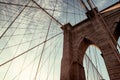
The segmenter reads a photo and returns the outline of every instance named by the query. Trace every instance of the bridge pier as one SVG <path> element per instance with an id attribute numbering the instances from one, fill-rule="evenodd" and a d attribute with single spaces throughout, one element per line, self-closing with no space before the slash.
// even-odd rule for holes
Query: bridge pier
<path id="1" fill-rule="evenodd" d="M 80 61 L 78 56 L 76 55 L 74 55 L 74 54 L 79 54 L 78 53 L 77 51 L 73 53 L 72 42 L 72 33 L 71 35 L 72 26 L 70 24 L 67 24 L 61 28 L 64 30 L 64 42 L 63 55 L 61 67 L 61 79 L 59 80 L 85 80 L 85 75 L 83 74 L 85 74 L 83 65 L 81 65 L 82 63 L 81 62 L 83 61 Z"/>

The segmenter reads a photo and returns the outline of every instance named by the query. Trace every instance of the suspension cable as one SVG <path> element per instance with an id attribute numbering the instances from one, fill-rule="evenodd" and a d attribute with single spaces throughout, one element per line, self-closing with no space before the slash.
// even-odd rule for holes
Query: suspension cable
<path id="1" fill-rule="evenodd" d="M 63 24 L 56 19 L 43 8 L 39 5 L 36 1 L 32 0 L 33 4 L 34 3 L 42 10 L 50 17 L 56 22 L 60 25 L 63 26 Z"/>
<path id="2" fill-rule="evenodd" d="M 18 6 L 24 6 L 26 5 L 13 3 L 2 2 L 0 1 L 1 4 L 13 5 Z M 72 12 L 66 11 L 56 10 L 55 8 L 55 11 L 60 12 L 72 14 L 80 15 L 80 14 Z M 26 7 L 34 8 L 39 9 L 39 7 L 33 6 L 31 6 L 27 5 Z M 53 11 L 53 9 L 45 8 L 43 9 Z M 65 3 L 68 5 L 68 2 Z M 82 11 L 81 9 L 80 11 Z M 82 13 L 81 15 L 83 15 Z M 3 10 L 3 9 L 2 8 L 2 10 Z M 13 10 L 13 9 L 12 8 L 12 10 Z M 4 9 L 4 11 L 5 11 L 5 10 Z M 9 10 L 9 12 L 10 12 L 10 11 Z M 1 14 L 1 13 L 0 12 L 0 14 Z"/>
<path id="3" fill-rule="evenodd" d="M 39 60 L 38 64 L 37 69 L 34 80 L 36 80 L 38 74 L 38 70 L 39 70 L 42 57 L 44 52 L 44 49 L 46 45 L 44 42 L 43 47 Z M 54 18 L 52 18 L 54 14 L 54 10 L 52 15 L 50 15 L 46 10 L 45 13 L 46 11 L 48 15 L 52 16 L 48 27 L 47 33 L 45 38 L 45 42 L 47 40 L 50 29 L 50 28 L 52 24 L 52 19 Z M 57 0 L 56 1 L 56 5 L 55 3 L 54 9 L 55 9 L 57 2 Z M 39 6 L 38 3 L 37 5 Z M 42 9 L 44 10 L 43 7 Z M 55 20 L 56 20 L 56 19 L 55 18 Z"/>
<path id="4" fill-rule="evenodd" d="M 4 76 L 3 80 L 5 80 L 6 76 L 7 75 L 11 65 L 12 65 L 13 61 L 12 60 Z M 13 58 L 15 56 L 20 46 L 19 44 L 16 49 L 14 55 L 13 53 Z M 24 38 L 24 36 L 23 37 L 20 41 L 20 44 Z M 27 30 L 28 29 L 26 29 L 24 34 L 22 35 L 25 35 L 25 34 Z M 22 19 L 23 21 L 24 16 Z M 28 25 L 27 27 L 29 27 Z M 12 34 L 11 36 L 13 36 Z M 19 24 L 20 26 L 20 23 Z M 15 32 L 15 31 L 14 30 L 14 32 Z M 13 34 L 14 34 L 14 33 L 13 32 Z"/>
<path id="5" fill-rule="evenodd" d="M 0 37 L 0 40 L 8 30 L 13 24 L 16 20 L 21 14 L 25 9 L 27 5 L 32 1 L 30 0 L 23 8 L 15 18 L 7 28 L 2 34 Z"/>
<path id="6" fill-rule="evenodd" d="M 97 69 L 94 64 L 91 60 L 87 54 L 85 54 L 86 56 L 89 60 L 97 72 L 100 76 L 102 79 L 103 77 L 102 76 Z"/>
<path id="7" fill-rule="evenodd" d="M 0 67 L 1 67 L 10 62 L 23 55 L 37 47 L 43 44 L 44 43 L 45 43 L 50 40 L 59 35 L 63 33 L 64 32 L 61 32 L 57 34 L 56 35 L 51 37 L 45 41 L 44 41 L 33 47 L 20 54 L 16 56 L 11 59 L 10 59 L 7 61 L 1 64 L 0 63 Z"/>
<path id="8" fill-rule="evenodd" d="M 34 62 L 40 55 L 39 55 L 35 55 L 33 60 L 31 61 L 30 62 L 30 63 L 23 68 L 22 71 L 20 72 L 15 76 L 12 80 L 15 80 L 17 76 L 20 76 L 18 75 L 22 73 L 21 72 L 23 72 L 23 70 L 24 70 Z M 45 64 L 49 56 L 48 56 L 44 62 L 42 63 Z M 50 54 L 51 56 L 52 52 L 55 48 L 54 46 L 53 50 L 51 50 Z M 36 54 L 37 54 L 38 48 L 40 47 L 37 47 L 37 49 Z M 32 73 L 33 71 L 33 67 L 31 71 Z M 50 47 L 53 43 L 49 45 Z M 56 38 L 59 40 L 61 39 Z M 43 66 L 42 64 L 41 69 Z M 48 48 L 47 46 L 46 50 Z M 57 45 L 57 44 L 56 43 L 56 45 Z M 34 64 L 33 65 L 34 67 Z M 29 79 L 30 79 L 30 78 L 29 77 Z"/>

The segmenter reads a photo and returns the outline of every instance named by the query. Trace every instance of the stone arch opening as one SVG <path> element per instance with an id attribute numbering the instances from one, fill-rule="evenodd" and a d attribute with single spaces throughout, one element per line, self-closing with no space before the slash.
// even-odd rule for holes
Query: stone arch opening
<path id="1" fill-rule="evenodd" d="M 120 55 L 120 38 L 119 36 L 117 43 L 117 45 L 118 43 L 117 48 Z"/>
<path id="2" fill-rule="evenodd" d="M 87 48 L 85 52 L 85 54 L 83 60 L 83 64 L 85 72 L 86 80 L 105 80 L 103 79 L 107 80 L 110 80 L 107 70 L 104 59 L 103 59 L 101 50 L 96 46 L 92 44 L 90 44 Z"/>
<path id="3" fill-rule="evenodd" d="M 79 48 L 80 50 L 79 49 L 80 52 L 78 53 L 82 53 L 82 56 L 80 55 L 82 59 L 83 60 L 80 60 L 84 62 L 80 62 L 84 67 L 84 69 L 86 80 L 100 80 L 105 79 L 106 80 L 110 80 L 107 70 L 104 59 L 103 58 L 102 52 L 101 52 L 100 48 L 93 44 L 95 43 L 90 40 L 85 38 L 81 41 Z M 92 66 L 88 68 L 88 65 L 84 65 L 88 63 L 89 63 L 90 63 L 89 66 Z M 87 73 L 87 69 L 89 69 L 88 73 L 89 71 L 88 75 Z M 91 74 L 91 73 L 92 69 L 94 74 Z M 90 76 L 92 76 L 88 78 L 87 76 L 89 75 Z M 87 63 L 85 62 L 87 59 Z M 95 55 L 96 53 L 96 57 Z M 97 76 L 99 77 L 96 77 Z"/>
<path id="4" fill-rule="evenodd" d="M 120 52 L 120 20 L 118 23 L 117 21 L 117 25 L 116 28 L 114 32 L 114 35 L 117 42 L 117 47 L 119 54 Z"/>
<path id="5" fill-rule="evenodd" d="M 82 59 L 80 60 L 82 65 L 83 65 L 83 60 L 85 52 L 89 45 L 93 43 L 93 42 L 88 39 L 84 38 L 81 42 L 79 45 L 78 43 L 79 47 L 78 53 L 82 54 L 80 56 L 78 56 Z"/>
<path id="6" fill-rule="evenodd" d="M 120 21 L 118 22 L 117 23 L 114 33 L 115 38 L 117 41 L 120 35 Z"/>

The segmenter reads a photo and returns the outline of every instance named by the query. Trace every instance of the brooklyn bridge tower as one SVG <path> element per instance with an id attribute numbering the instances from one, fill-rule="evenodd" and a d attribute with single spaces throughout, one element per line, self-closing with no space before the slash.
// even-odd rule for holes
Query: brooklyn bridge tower
<path id="1" fill-rule="evenodd" d="M 89 8 L 82 0 L 81 1 L 86 11 L 87 19 L 73 26 L 69 23 L 63 26 L 62 27 L 62 28 L 64 32 L 64 44 L 62 61 L 61 70 L 61 80 L 86 80 L 85 77 L 85 73 L 83 65 L 83 60 L 85 53 L 85 52 L 88 47 L 88 46 L 92 44 L 96 46 L 100 49 L 102 53 L 101 55 L 103 58 L 105 62 L 110 78 L 110 80 L 120 80 L 120 56 L 119 52 L 117 48 L 117 42 L 120 35 L 120 4 L 119 2 L 99 12 L 93 3 L 89 0 L 87 0 L 87 4 L 89 4 Z M 119 44 L 118 47 L 120 47 Z"/>

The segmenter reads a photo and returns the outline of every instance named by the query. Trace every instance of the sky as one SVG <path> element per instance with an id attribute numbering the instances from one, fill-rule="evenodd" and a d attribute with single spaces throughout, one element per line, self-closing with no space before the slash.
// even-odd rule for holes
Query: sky
<path id="1" fill-rule="evenodd" d="M 17 19 L 14 21 L 15 18 L 20 12 L 23 8 L 23 6 L 9 5 L 0 3 L 0 35 L 2 35 L 5 30 L 11 25 L 7 32 L 4 35 L 0 40 L 0 64 L 4 63 L 5 62 L 22 53 L 26 53 L 25 54 L 18 58 L 2 66 L 0 66 L 0 80 L 34 80 L 36 73 L 37 74 L 37 75 L 36 80 L 60 80 L 60 68 L 63 49 L 63 36 L 61 28 L 60 30 L 61 25 L 54 20 L 49 17 L 45 12 L 38 8 L 36 8 L 26 7 Z M 69 22 L 73 25 L 74 25 L 83 20 L 86 19 L 85 12 L 81 5 L 80 6 L 79 0 L 58 0 L 57 2 L 54 0 L 34 0 L 50 14 L 56 18 L 60 23 L 65 24 Z M 103 68 L 99 67 L 98 68 L 98 69 L 102 75 L 106 80 L 109 80 L 109 78 L 106 71 L 105 72 L 105 67 L 103 59 L 100 57 L 100 50 L 94 46 L 90 46 L 87 50 L 86 53 L 92 60 L 95 65 L 99 65 L 100 64 L 96 64 L 95 57 L 93 54 L 89 53 L 89 50 L 93 51 L 96 50 L 98 54 L 97 57 L 99 58 L 98 62 L 103 64 Z M 120 0 L 94 0 L 94 2 L 98 8 L 100 10 L 101 10 L 118 1 Z M 24 5 L 30 0 L 0 0 L 1 2 L 5 2 L 19 4 Z M 92 74 L 88 73 L 89 77 L 88 80 L 90 80 L 92 79 L 91 78 L 96 75 L 90 75 Z M 25 52 L 29 49 L 39 44 L 40 45 L 31 50 L 27 52 Z M 33 2 L 30 2 L 29 6 L 37 7 L 36 6 Z M 89 61 L 87 57 L 85 57 L 86 61 L 85 63 L 84 61 L 84 65 L 87 65 L 87 61 Z M 60 34 L 56 37 L 52 36 L 58 35 L 56 34 Z M 49 40 L 48 41 L 44 43 L 45 40 Z M 38 64 L 40 60 L 39 69 Z M 93 66 L 92 65 L 91 62 L 89 65 Z M 36 72 L 38 68 L 38 73 L 37 73 Z M 96 78 L 92 80 L 97 80 Z M 54 38 L 50 39 L 52 37 L 53 37 Z"/>

